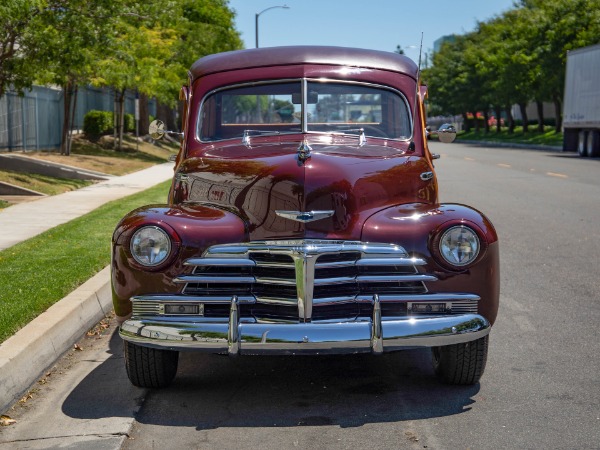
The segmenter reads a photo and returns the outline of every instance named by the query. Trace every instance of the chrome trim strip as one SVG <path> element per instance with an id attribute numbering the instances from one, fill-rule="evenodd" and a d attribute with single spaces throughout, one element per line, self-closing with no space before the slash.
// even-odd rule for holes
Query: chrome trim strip
<path id="1" fill-rule="evenodd" d="M 437 277 L 430 275 L 418 274 L 410 275 L 387 275 L 383 276 L 361 275 L 357 276 L 356 279 L 359 282 L 381 283 L 390 282 L 416 282 L 437 281 Z"/>
<path id="2" fill-rule="evenodd" d="M 249 259 L 237 258 L 212 258 L 193 258 L 186 260 L 183 264 L 187 266 L 226 266 L 237 267 L 256 266 L 255 261 Z"/>
<path id="3" fill-rule="evenodd" d="M 299 239 L 297 240 L 284 240 L 260 241 L 241 244 L 224 244 L 212 246 L 205 251 L 204 257 L 214 257 L 217 255 L 232 255 L 232 254 L 248 256 L 249 252 L 261 252 L 269 254 L 285 254 L 289 255 L 299 252 L 304 252 L 317 255 L 328 253 L 359 252 L 364 256 L 377 255 L 392 255 L 389 257 L 400 257 L 409 258 L 408 254 L 403 247 L 395 244 L 377 243 L 368 243 L 357 241 L 340 241 L 309 239 Z"/>
<path id="4" fill-rule="evenodd" d="M 468 301 L 475 302 L 481 299 L 479 296 L 473 294 L 453 293 L 438 293 L 432 294 L 426 293 L 428 294 L 383 294 L 379 295 L 380 302 L 417 302 L 421 301 L 425 302 L 440 301 L 448 301 L 452 302 L 461 301 Z M 371 301 L 372 297 L 367 295 L 360 295 L 356 297 L 357 301 L 363 302 L 367 302 Z"/>
<path id="5" fill-rule="evenodd" d="M 294 279 L 283 278 L 261 277 L 256 277 L 255 279 L 256 283 L 273 285 L 294 286 L 296 285 L 296 280 Z"/>
<path id="6" fill-rule="evenodd" d="M 296 298 L 272 297 L 256 296 L 257 303 L 271 304 L 275 304 L 289 306 L 294 306 L 298 303 Z"/>
<path id="7" fill-rule="evenodd" d="M 472 294 L 450 293 L 437 293 L 435 294 L 382 294 L 378 295 L 379 301 L 383 303 L 390 302 L 394 303 L 401 302 L 453 302 L 455 307 L 460 305 L 455 304 L 460 301 L 466 305 L 470 303 L 475 303 L 480 300 L 479 296 Z M 210 304 L 230 304 L 231 298 L 227 296 L 205 296 L 183 295 L 172 294 L 174 295 L 154 295 L 136 296 L 131 298 L 131 302 L 138 302 L 137 309 L 145 308 L 144 303 L 150 303 L 147 307 L 150 311 L 155 308 L 154 304 L 158 302 L 165 303 L 171 303 L 194 302 Z M 357 296 L 344 296 L 317 298 L 312 300 L 314 305 L 340 304 L 343 303 L 372 303 L 372 296 L 368 295 L 359 295 Z M 287 305 L 296 304 L 296 300 L 282 297 L 248 296 L 238 296 L 238 304 L 254 304 L 258 303 Z"/>
<path id="8" fill-rule="evenodd" d="M 356 321 L 316 323 L 252 323 L 236 321 L 234 305 L 232 300 L 232 312 L 228 321 L 208 321 L 195 318 L 176 317 L 176 321 L 152 318 L 143 320 L 129 319 L 121 325 L 119 333 L 124 340 L 144 346 L 177 350 L 194 350 L 230 354 L 271 354 L 326 353 L 330 354 L 368 352 L 379 351 L 379 345 L 376 328 L 380 325 L 373 325 L 373 320 L 379 320 L 377 313 L 370 321 Z M 418 347 L 433 347 L 473 341 L 488 334 L 491 329 L 490 323 L 482 316 L 475 314 L 380 320 L 382 351 L 386 352 Z"/>
<path id="9" fill-rule="evenodd" d="M 131 298 L 131 301 L 140 303 L 149 302 L 177 303 L 186 302 L 197 302 L 215 304 L 228 304 L 232 301 L 230 296 L 205 296 L 183 295 L 174 294 L 170 295 L 149 295 L 135 296 Z M 256 303 L 256 298 L 253 296 L 238 296 L 238 302 L 241 304 L 252 304 Z"/>
<path id="10" fill-rule="evenodd" d="M 388 265 L 403 266 L 425 265 L 426 263 L 425 259 L 415 258 L 394 258 L 396 257 L 385 258 L 365 258 L 357 260 L 355 264 L 358 266 L 384 266 Z"/>
<path id="11" fill-rule="evenodd" d="M 220 283 L 243 284 L 251 284 L 255 283 L 255 277 L 223 276 L 213 276 L 191 275 L 180 275 L 172 281 L 179 284 L 184 283 Z"/>

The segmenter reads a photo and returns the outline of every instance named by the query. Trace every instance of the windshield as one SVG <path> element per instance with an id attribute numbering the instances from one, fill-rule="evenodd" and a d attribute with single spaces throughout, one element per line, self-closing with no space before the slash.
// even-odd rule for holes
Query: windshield
<path id="1" fill-rule="evenodd" d="M 212 92 L 203 102 L 198 121 L 198 135 L 201 141 L 215 141 L 255 135 L 309 132 L 341 133 L 356 134 L 363 132 L 365 136 L 402 140 L 409 139 L 411 131 L 409 111 L 405 97 L 396 91 L 381 87 L 356 83 L 348 83 L 298 80 L 293 82 L 278 82 L 247 85 Z"/>

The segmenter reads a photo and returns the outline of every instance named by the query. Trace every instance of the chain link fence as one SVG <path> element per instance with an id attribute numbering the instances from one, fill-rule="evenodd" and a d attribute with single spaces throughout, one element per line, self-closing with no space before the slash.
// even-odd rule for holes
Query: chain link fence
<path id="1" fill-rule="evenodd" d="M 0 151 L 21 151 L 60 148 L 63 117 L 64 96 L 62 89 L 49 87 L 35 86 L 22 95 L 12 92 L 7 92 L 0 100 Z M 83 126 L 83 120 L 86 113 L 91 110 L 113 111 L 115 94 L 113 89 L 86 87 L 79 87 L 74 121 L 72 125 L 74 131 L 81 130 Z M 125 102 L 125 112 L 129 114 L 135 114 L 135 92 L 127 92 Z M 156 116 L 156 100 L 149 100 L 149 114 Z"/>

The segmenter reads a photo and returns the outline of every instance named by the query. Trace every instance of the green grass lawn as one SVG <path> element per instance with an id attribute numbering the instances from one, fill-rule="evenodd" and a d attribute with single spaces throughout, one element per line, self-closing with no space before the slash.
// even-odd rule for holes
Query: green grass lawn
<path id="1" fill-rule="evenodd" d="M 0 209 L 8 207 L 10 205 L 9 203 L 5 201 L 0 199 Z"/>
<path id="2" fill-rule="evenodd" d="M 59 178 L 31 173 L 24 173 L 12 171 L 4 171 L 0 170 L 0 181 L 23 187 L 48 195 L 55 195 L 74 190 L 93 184 L 94 182 L 87 180 Z"/>
<path id="3" fill-rule="evenodd" d="M 485 141 L 489 142 L 522 144 L 539 145 L 562 146 L 563 134 L 554 132 L 554 127 L 547 126 L 543 133 L 538 132 L 534 127 L 530 127 L 528 133 L 523 133 L 522 127 L 516 127 L 514 133 L 509 133 L 507 128 L 502 128 L 500 133 L 496 132 L 495 128 L 486 133 L 482 130 L 478 132 L 473 130 L 469 132 L 462 132 L 458 134 L 457 139 L 462 140 Z"/>
<path id="4" fill-rule="evenodd" d="M 129 211 L 145 204 L 158 203 L 165 203 L 170 182 L 166 182 L 140 193 L 107 204 L 79 218 L 49 230 L 35 237 L 0 252 L 0 343 L 5 340 L 53 304 L 64 297 L 107 265 L 110 261 L 111 236 L 118 221 Z"/>

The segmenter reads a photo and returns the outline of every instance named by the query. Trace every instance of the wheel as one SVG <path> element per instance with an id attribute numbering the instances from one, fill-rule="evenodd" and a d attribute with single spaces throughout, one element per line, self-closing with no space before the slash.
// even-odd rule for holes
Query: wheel
<path id="1" fill-rule="evenodd" d="M 587 157 L 596 157 L 600 156 L 600 130 L 592 130 L 588 132 L 587 145 Z"/>
<path id="2" fill-rule="evenodd" d="M 150 388 L 162 388 L 168 386 L 175 377 L 177 370 L 179 353 L 177 351 L 163 350 L 145 347 L 124 341 L 124 356 L 126 369 L 128 377 L 132 384 L 139 387 Z"/>
<path id="3" fill-rule="evenodd" d="M 579 132 L 577 149 L 579 156 L 583 157 L 587 156 L 587 135 L 588 135 L 587 131 L 583 130 Z"/>
<path id="4" fill-rule="evenodd" d="M 483 374 L 486 366 L 488 348 L 489 336 L 484 337 L 470 342 L 439 347 L 432 347 L 432 360 L 434 369 L 436 374 L 439 379 L 448 384 L 461 385 L 471 385 L 477 383 Z"/>

